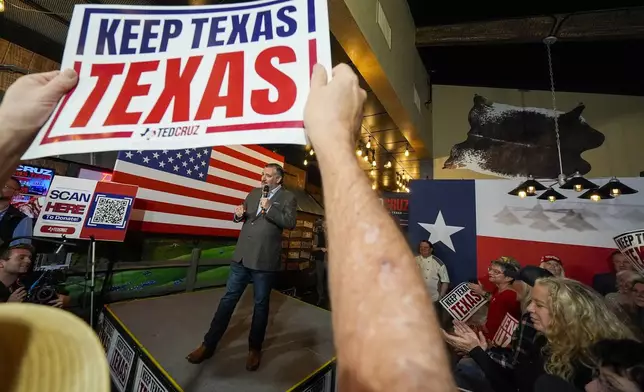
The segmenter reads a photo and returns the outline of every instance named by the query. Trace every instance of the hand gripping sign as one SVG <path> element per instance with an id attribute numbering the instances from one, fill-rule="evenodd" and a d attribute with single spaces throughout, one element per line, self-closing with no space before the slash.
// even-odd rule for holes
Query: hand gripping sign
<path id="1" fill-rule="evenodd" d="M 469 288 L 468 283 L 465 282 L 460 284 L 447 294 L 440 300 L 440 304 L 445 308 L 454 319 L 461 321 L 465 321 L 468 319 L 487 302 L 487 300 Z"/>
<path id="2" fill-rule="evenodd" d="M 132 150 L 178 149 L 220 145 L 274 143 L 305 144 L 303 113 L 309 90 L 312 65 L 319 63 L 330 69 L 331 63 L 327 0 L 262 0 L 225 5 L 155 7 L 108 5 L 77 5 L 74 9 L 61 67 L 75 69 L 79 74 L 79 85 L 63 98 L 23 158 L 27 159 L 60 154 L 121 150 L 125 144 Z"/>
<path id="3" fill-rule="evenodd" d="M 614 237 L 614 240 L 619 250 L 627 257 L 634 267 L 639 273 L 644 273 L 644 229 L 627 232 Z"/>

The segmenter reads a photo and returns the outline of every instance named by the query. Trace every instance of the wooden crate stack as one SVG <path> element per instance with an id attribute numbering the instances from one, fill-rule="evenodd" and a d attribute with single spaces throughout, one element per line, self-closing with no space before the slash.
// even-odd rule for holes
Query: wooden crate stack
<path id="1" fill-rule="evenodd" d="M 292 271 L 297 270 L 304 270 L 311 267 L 310 261 L 313 236 L 313 219 L 297 219 L 296 229 L 292 230 L 284 230 L 282 234 L 282 253 L 283 269 Z"/>

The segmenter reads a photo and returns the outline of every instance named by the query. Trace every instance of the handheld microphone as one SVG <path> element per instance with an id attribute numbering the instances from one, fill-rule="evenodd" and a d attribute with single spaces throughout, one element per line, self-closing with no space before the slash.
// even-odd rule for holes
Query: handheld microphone
<path id="1" fill-rule="evenodd" d="M 269 193 L 270 189 L 268 185 L 264 185 L 264 186 L 262 190 L 262 197 L 264 198 L 268 198 Z M 263 207 L 261 213 L 264 214 L 266 211 Z"/>

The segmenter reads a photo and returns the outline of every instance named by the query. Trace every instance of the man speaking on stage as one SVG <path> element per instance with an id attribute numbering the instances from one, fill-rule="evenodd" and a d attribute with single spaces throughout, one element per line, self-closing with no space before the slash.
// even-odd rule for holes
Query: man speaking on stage
<path id="1" fill-rule="evenodd" d="M 236 207 L 233 220 L 237 222 L 244 222 L 238 240 L 230 267 L 230 273 L 226 287 L 226 292 L 222 298 L 201 345 L 185 358 L 191 363 L 198 364 L 213 356 L 217 345 L 227 328 L 236 306 L 251 279 L 254 287 L 254 309 L 249 337 L 249 352 L 246 365 L 246 370 L 253 371 L 258 369 L 260 363 L 262 346 L 268 321 L 270 295 L 275 275 L 281 268 L 281 234 L 284 229 L 293 229 L 296 225 L 297 202 L 293 194 L 282 187 L 284 172 L 280 165 L 270 163 L 264 169 L 262 175 L 262 187 L 254 189 L 249 193 L 242 205 Z"/>

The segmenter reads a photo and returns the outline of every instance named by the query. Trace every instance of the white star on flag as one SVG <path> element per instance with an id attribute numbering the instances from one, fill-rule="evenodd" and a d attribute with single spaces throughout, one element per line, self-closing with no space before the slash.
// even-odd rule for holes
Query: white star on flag
<path id="1" fill-rule="evenodd" d="M 440 210 L 434 224 L 426 223 L 418 223 L 423 229 L 427 230 L 430 234 L 428 241 L 434 244 L 441 242 L 446 246 L 456 253 L 456 252 L 450 236 L 464 229 L 464 227 L 451 226 L 447 226 Z"/>

